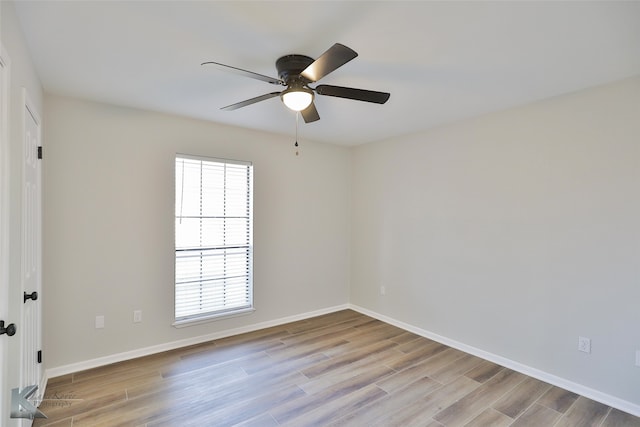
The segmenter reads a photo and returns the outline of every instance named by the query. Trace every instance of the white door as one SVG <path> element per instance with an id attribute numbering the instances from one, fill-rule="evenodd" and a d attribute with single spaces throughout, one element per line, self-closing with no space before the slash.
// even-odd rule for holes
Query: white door
<path id="1" fill-rule="evenodd" d="M 2 48 L 0 52 L 0 320 L 6 322 L 5 327 L 11 322 L 8 318 L 8 282 L 9 278 L 8 271 L 9 261 L 8 246 L 9 242 L 8 211 L 9 194 L 8 178 L 9 174 L 8 167 L 8 88 L 8 60 Z M 7 354 L 8 346 L 7 340 L 11 338 L 4 334 L 0 336 L 0 384 L 0 426 L 9 418 L 8 407 L 8 391 L 9 385 L 5 380 L 7 376 Z"/>
<path id="2" fill-rule="evenodd" d="M 42 371 L 38 355 L 41 348 L 41 232 L 41 161 L 38 154 L 41 143 L 40 121 L 29 101 L 25 90 L 24 101 L 23 190 L 22 238 L 22 292 L 23 296 L 21 330 L 21 388 L 33 385 L 41 387 Z M 43 390 L 39 390 L 34 397 L 41 396 Z"/>

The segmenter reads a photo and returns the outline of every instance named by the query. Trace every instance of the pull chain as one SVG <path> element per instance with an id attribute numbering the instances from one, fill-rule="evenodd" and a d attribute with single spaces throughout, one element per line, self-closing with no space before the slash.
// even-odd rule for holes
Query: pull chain
<path id="1" fill-rule="evenodd" d="M 298 146 L 299 148 L 298 139 L 298 128 L 299 116 L 300 112 L 298 110 L 296 113 L 296 134 L 295 143 L 296 151 L 295 153 L 297 157 L 299 154 Z"/>

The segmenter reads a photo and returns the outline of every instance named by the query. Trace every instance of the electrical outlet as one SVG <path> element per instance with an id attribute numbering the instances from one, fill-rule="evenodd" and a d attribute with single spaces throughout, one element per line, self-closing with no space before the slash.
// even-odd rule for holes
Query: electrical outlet
<path id="1" fill-rule="evenodd" d="M 134 323 L 138 323 L 142 322 L 142 311 L 140 310 L 134 310 L 133 315 L 133 321 Z"/>
<path id="2" fill-rule="evenodd" d="M 589 354 L 591 353 L 591 341 L 589 338 L 583 337 L 579 337 L 578 344 L 578 350 Z"/>
<path id="3" fill-rule="evenodd" d="M 96 329 L 100 329 L 105 327 L 105 319 L 104 315 L 97 315 L 95 319 L 95 327 Z"/>
<path id="4" fill-rule="evenodd" d="M 386 288 L 385 286 L 381 286 L 380 289 L 380 295 L 382 296 L 386 295 Z"/>

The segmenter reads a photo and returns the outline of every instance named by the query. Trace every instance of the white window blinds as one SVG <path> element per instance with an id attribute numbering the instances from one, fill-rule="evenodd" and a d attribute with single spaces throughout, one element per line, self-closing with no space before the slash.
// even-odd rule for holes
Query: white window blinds
<path id="1" fill-rule="evenodd" d="M 200 158 L 180 155 L 176 157 L 175 238 L 175 315 L 176 323 L 213 317 L 252 309 L 252 164 L 247 162 Z"/>

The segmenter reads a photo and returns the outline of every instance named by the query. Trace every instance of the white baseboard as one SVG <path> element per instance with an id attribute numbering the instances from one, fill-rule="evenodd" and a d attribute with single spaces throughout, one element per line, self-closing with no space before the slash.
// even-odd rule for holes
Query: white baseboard
<path id="1" fill-rule="evenodd" d="M 432 340 L 492 362 L 537 379 L 575 393 L 636 416 L 640 416 L 640 405 L 613 396 L 588 387 L 503 357 L 465 344 L 434 333 L 400 321 L 353 304 L 349 304 L 349 308 L 353 310 L 408 331 Z"/>
<path id="2" fill-rule="evenodd" d="M 125 352 L 60 366 L 47 369 L 45 375 L 48 378 L 53 378 L 64 375 L 132 359 L 205 342 L 276 326 L 310 318 L 342 310 L 349 309 L 349 304 L 327 308 L 254 324 L 238 328 L 231 329 L 214 333 L 156 345 Z"/>

